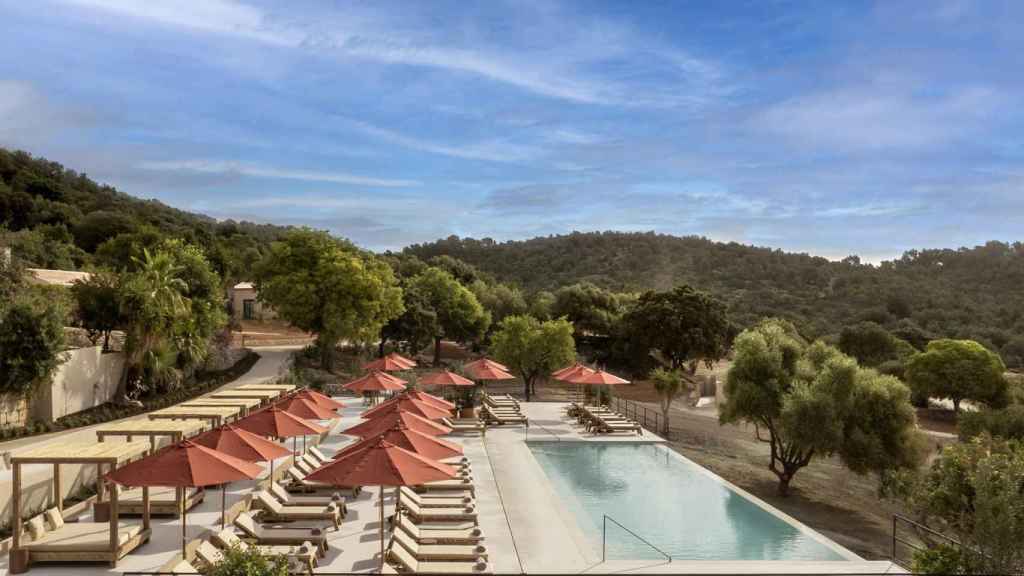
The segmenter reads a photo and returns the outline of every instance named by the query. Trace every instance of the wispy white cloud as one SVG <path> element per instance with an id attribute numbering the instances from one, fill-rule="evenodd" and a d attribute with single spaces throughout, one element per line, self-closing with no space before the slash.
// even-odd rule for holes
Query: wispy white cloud
<path id="1" fill-rule="evenodd" d="M 499 140 L 492 140 L 460 144 L 448 144 L 409 136 L 397 131 L 373 125 L 366 122 L 354 120 L 345 120 L 346 124 L 364 133 L 380 140 L 408 148 L 458 158 L 511 163 L 521 163 L 535 159 L 540 153 L 539 149 L 531 146 L 521 145 Z"/>
<path id="2" fill-rule="evenodd" d="M 402 187 L 419 186 L 419 182 L 415 180 L 391 179 L 370 177 L 341 172 L 327 172 L 287 169 L 235 162 L 203 159 L 193 159 L 189 160 L 163 161 L 147 161 L 140 164 L 139 168 L 154 171 L 188 172 L 210 174 L 229 174 L 261 178 L 270 178 L 334 183 L 376 187 Z"/>
<path id="3" fill-rule="evenodd" d="M 795 98 L 770 107 L 756 118 L 756 126 L 806 146 L 826 146 L 844 151 L 852 150 L 919 149 L 941 146 L 970 135 L 982 128 L 1004 101 L 998 92 L 989 87 L 977 86 L 956 90 L 942 96 L 916 96 L 909 87 L 890 87 L 883 84 L 863 87 L 840 89 Z"/>
<path id="4" fill-rule="evenodd" d="M 551 98 L 590 104 L 661 107 L 705 105 L 711 96 L 723 94 L 723 74 L 719 65 L 676 49 L 646 46 L 638 50 L 632 45 L 641 39 L 607 21 L 592 25 L 595 31 L 577 32 L 578 42 L 568 42 L 563 34 L 554 46 L 524 51 L 517 47 L 500 48 L 481 43 L 469 46 L 450 45 L 428 35 L 410 37 L 409 29 L 398 35 L 386 25 L 387 14 L 359 15 L 355 9 L 346 11 L 344 19 L 328 18 L 322 23 L 293 14 L 283 19 L 260 8 L 234 0 L 181 0 L 170 4 L 145 0 L 62 0 L 78 6 L 196 32 L 241 38 L 281 47 L 300 49 L 325 55 L 439 69 L 476 76 Z M 631 71 L 627 82 L 593 71 L 606 63 L 617 67 L 629 59 Z M 639 75 L 657 79 L 657 83 L 635 83 Z M 561 25 L 566 15 L 558 15 L 552 20 Z"/>
<path id="5" fill-rule="evenodd" d="M 911 202 L 869 202 L 829 208 L 816 211 L 815 216 L 826 218 L 869 217 L 880 217 L 906 215 L 918 212 L 923 208 L 919 203 Z"/>

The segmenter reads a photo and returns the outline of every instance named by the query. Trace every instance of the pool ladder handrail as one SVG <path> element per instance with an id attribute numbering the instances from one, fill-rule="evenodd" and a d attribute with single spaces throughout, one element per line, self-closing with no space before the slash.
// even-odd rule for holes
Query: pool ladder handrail
<path id="1" fill-rule="evenodd" d="M 606 514 L 602 514 L 603 518 L 602 533 L 602 563 L 606 562 L 606 549 L 607 523 L 609 520 L 645 544 L 664 556 L 667 559 L 668 563 L 672 563 L 672 557 L 668 554 L 650 542 L 634 532 L 613 518 Z"/>

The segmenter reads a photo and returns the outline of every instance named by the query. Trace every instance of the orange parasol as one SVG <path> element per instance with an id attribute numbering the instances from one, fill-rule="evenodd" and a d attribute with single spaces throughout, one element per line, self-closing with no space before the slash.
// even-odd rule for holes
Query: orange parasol
<path id="1" fill-rule="evenodd" d="M 380 518 L 381 572 L 385 562 L 384 539 L 385 526 L 383 490 L 385 486 L 405 486 L 422 484 L 428 482 L 455 478 L 457 474 L 453 467 L 440 463 L 395 445 L 381 437 L 370 443 L 364 448 L 328 463 L 306 476 L 311 481 L 318 481 L 337 486 L 380 485 Z"/>
<path id="2" fill-rule="evenodd" d="M 616 376 L 603 370 L 597 370 L 587 374 L 581 374 L 571 381 L 581 384 L 602 385 L 610 385 L 629 384 L 629 381 Z"/>
<path id="3" fill-rule="evenodd" d="M 464 450 L 460 445 L 414 430 L 400 420 L 394 426 L 376 435 L 364 439 L 347 446 L 335 455 L 334 460 L 342 458 L 355 451 L 363 449 L 382 438 L 398 446 L 434 460 L 442 460 L 462 455 Z"/>
<path id="4" fill-rule="evenodd" d="M 238 427 L 263 436 L 279 438 L 293 438 L 293 449 L 297 449 L 297 437 L 302 436 L 305 442 L 306 434 L 324 434 L 328 429 L 296 416 L 277 406 L 272 406 L 253 413 L 235 423 Z"/>
<path id="5" fill-rule="evenodd" d="M 428 374 L 418 379 L 418 383 L 425 386 L 474 386 L 473 381 L 445 369 L 444 371 Z"/>
<path id="6" fill-rule="evenodd" d="M 319 406 L 331 410 L 339 410 L 344 408 L 344 404 L 328 396 L 308 388 L 305 388 L 295 393 L 292 397 L 306 399 L 312 401 Z"/>
<path id="7" fill-rule="evenodd" d="M 434 436 L 449 434 L 453 429 L 412 413 L 399 409 L 382 414 L 372 420 L 368 420 L 342 431 L 342 434 L 366 438 L 378 435 L 382 432 L 395 426 L 396 422 L 400 421 L 413 430 Z"/>
<path id="8" fill-rule="evenodd" d="M 496 368 L 505 371 L 509 371 L 508 367 L 494 360 L 484 357 L 465 364 L 462 368 L 471 370 L 477 367 L 487 367 Z"/>
<path id="9" fill-rule="evenodd" d="M 486 358 L 481 359 L 467 364 L 462 368 L 469 376 L 476 380 L 500 380 L 513 379 L 516 377 L 508 372 L 508 368 L 502 364 Z"/>
<path id="10" fill-rule="evenodd" d="M 233 425 L 228 424 L 210 431 L 199 436 L 194 439 L 195 443 L 248 462 L 269 462 L 271 478 L 273 477 L 273 460 L 293 454 L 286 447 Z M 226 495 L 226 491 L 222 489 L 222 529 L 227 521 L 224 514 Z"/>
<path id="11" fill-rule="evenodd" d="M 569 381 L 569 379 L 581 372 L 591 373 L 593 370 L 586 366 L 580 363 L 576 363 L 572 365 L 554 372 L 551 374 L 552 378 L 556 380 Z"/>
<path id="12" fill-rule="evenodd" d="M 414 390 L 412 391 L 407 391 L 405 394 L 409 397 L 435 407 L 446 410 L 451 410 L 455 408 L 455 404 L 434 395 L 418 390 Z"/>
<path id="13" fill-rule="evenodd" d="M 322 407 L 310 400 L 293 396 L 284 399 L 276 404 L 276 406 L 297 417 L 309 420 L 331 420 L 340 417 L 334 410 Z"/>
<path id="14" fill-rule="evenodd" d="M 369 374 L 348 383 L 342 387 L 355 392 L 380 391 L 391 391 L 404 390 L 406 381 L 389 375 L 379 371 L 374 371 Z"/>
<path id="15" fill-rule="evenodd" d="M 367 370 L 392 371 L 402 371 L 409 370 L 415 367 L 416 363 L 412 360 L 404 357 L 396 353 L 392 353 L 385 356 L 369 362 L 363 365 L 363 369 Z"/>
<path id="16" fill-rule="evenodd" d="M 186 440 L 160 450 L 151 455 L 126 465 L 108 474 L 107 479 L 120 485 L 135 487 L 159 486 L 164 487 L 200 487 L 225 484 L 232 481 L 257 478 L 262 470 L 260 466 L 210 448 L 189 440 Z M 187 539 L 187 530 L 186 512 L 183 497 L 181 518 L 182 522 L 182 551 L 184 555 Z"/>
<path id="17" fill-rule="evenodd" d="M 427 419 L 434 420 L 450 417 L 451 413 L 449 409 L 440 407 L 417 400 L 407 395 L 403 394 L 387 401 L 362 413 L 362 417 L 370 419 L 374 418 L 376 414 L 381 414 L 399 409 L 410 412 Z"/>

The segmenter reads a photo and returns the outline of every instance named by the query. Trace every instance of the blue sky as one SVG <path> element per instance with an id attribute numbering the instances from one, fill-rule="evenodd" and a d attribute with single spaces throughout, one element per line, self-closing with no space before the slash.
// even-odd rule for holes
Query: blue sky
<path id="1" fill-rule="evenodd" d="M 582 230 L 647 230 L 777 247 L 838 258 L 854 253 L 874 262 L 912 248 L 974 245 L 991 239 L 1020 240 L 1024 213 L 1024 79 L 1019 58 L 1024 46 L 1024 5 L 1019 2 L 918 1 L 580 2 L 260 2 L 256 0 L 36 0 L 0 0 L 0 144 L 43 155 L 131 193 L 211 216 L 312 226 L 331 230 L 371 249 L 392 249 L 453 234 L 505 240 Z"/>

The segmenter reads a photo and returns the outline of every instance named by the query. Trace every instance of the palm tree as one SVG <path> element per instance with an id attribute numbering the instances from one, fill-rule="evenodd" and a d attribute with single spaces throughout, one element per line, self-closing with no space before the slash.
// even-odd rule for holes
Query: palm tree
<path id="1" fill-rule="evenodd" d="M 146 372 L 147 360 L 155 368 L 166 363 L 164 355 L 157 353 L 165 338 L 174 333 L 174 327 L 188 312 L 188 300 L 182 295 L 188 287 L 179 276 L 182 270 L 169 253 L 162 251 L 151 253 L 144 248 L 142 258 L 133 258 L 138 270 L 129 274 L 123 285 L 124 293 L 122 297 L 126 326 L 126 339 L 125 343 L 126 365 L 118 390 L 118 397 L 123 399 L 130 396 L 129 386 L 136 387 Z"/>

